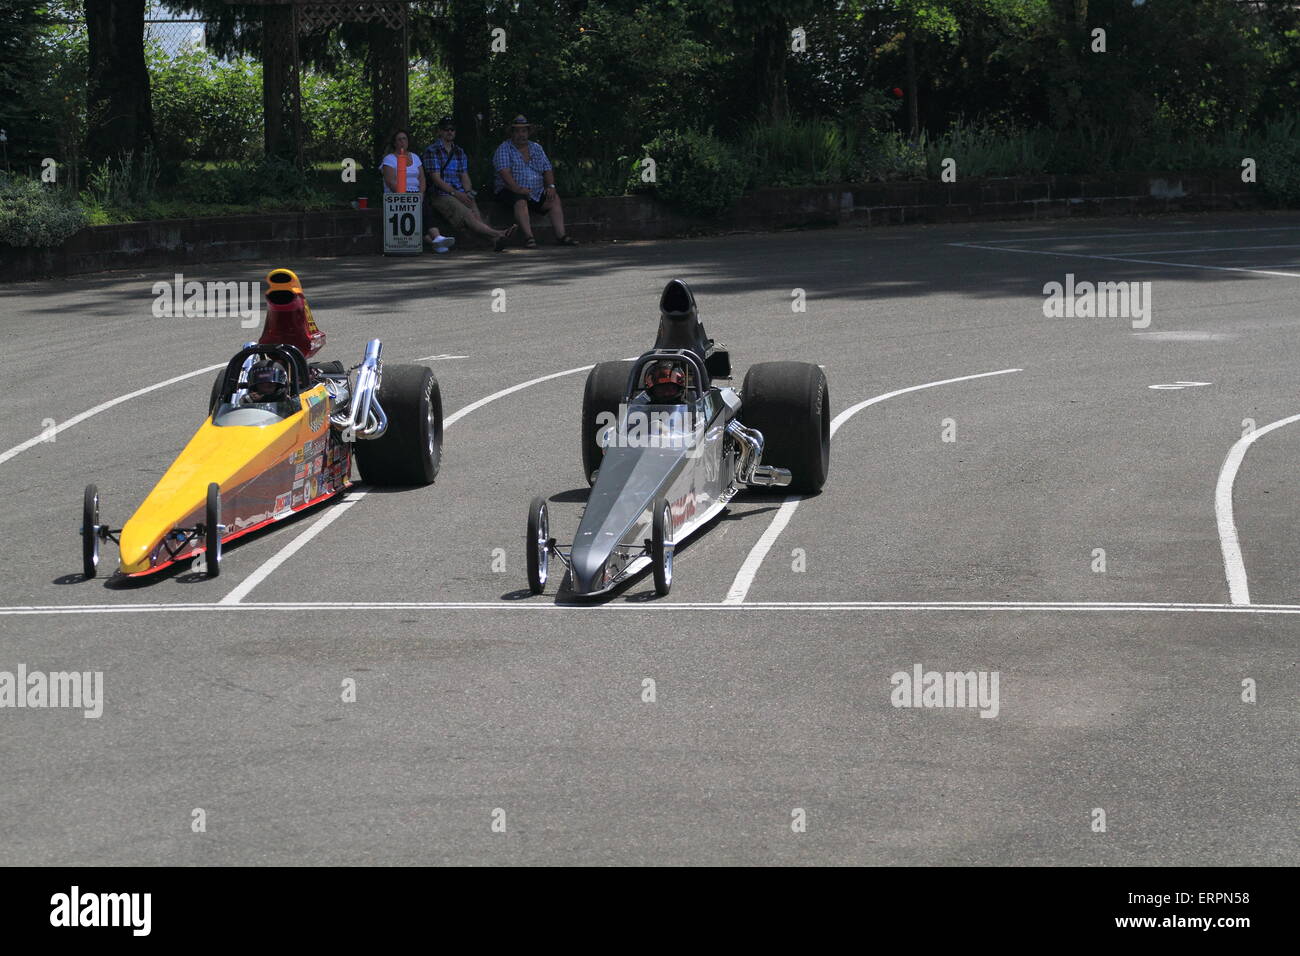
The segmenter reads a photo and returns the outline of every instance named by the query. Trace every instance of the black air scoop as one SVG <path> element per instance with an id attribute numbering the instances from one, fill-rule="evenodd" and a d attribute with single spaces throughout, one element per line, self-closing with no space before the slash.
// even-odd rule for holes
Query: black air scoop
<path id="1" fill-rule="evenodd" d="M 698 311 L 693 294 L 685 281 L 678 279 L 668 281 L 660 300 L 661 319 L 655 348 L 695 350 L 702 362 L 708 350 L 709 342 L 698 316 Z"/>

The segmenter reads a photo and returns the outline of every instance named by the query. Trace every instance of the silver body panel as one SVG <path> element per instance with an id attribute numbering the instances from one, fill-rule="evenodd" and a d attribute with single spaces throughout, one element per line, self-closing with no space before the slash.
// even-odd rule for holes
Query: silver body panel
<path id="1" fill-rule="evenodd" d="M 658 499 L 666 498 L 672 510 L 673 544 L 679 544 L 718 515 L 738 491 L 735 481 L 736 446 L 726 427 L 740 409 L 740 398 L 732 388 L 711 388 L 691 409 L 702 424 L 687 443 L 667 441 L 676 447 L 631 447 L 621 442 L 607 448 L 570 552 L 570 580 L 574 594 L 591 597 L 610 590 L 650 565 L 645 545 L 651 534 L 651 508 Z M 666 406 L 641 406 L 662 410 Z"/>

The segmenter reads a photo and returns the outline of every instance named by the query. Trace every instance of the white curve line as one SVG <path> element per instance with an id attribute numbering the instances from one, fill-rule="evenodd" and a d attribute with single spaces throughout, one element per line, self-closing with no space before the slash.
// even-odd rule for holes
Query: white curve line
<path id="1" fill-rule="evenodd" d="M 844 612 L 1073 613 L 1192 613 L 1300 616 L 1300 605 L 1248 605 L 1170 602 L 934 601 L 808 601 L 728 603 L 724 601 L 667 604 L 613 603 L 601 605 L 560 605 L 548 602 L 498 601 L 447 602 L 253 602 L 234 604 L 210 603 L 178 603 L 107 605 L 60 605 L 0 606 L 0 616 L 37 616 L 215 612 L 276 612 L 431 611 L 526 611 L 575 614 L 720 611 L 741 612 L 790 611 L 804 613 L 811 611 Z"/>
<path id="2" fill-rule="evenodd" d="M 365 490 L 351 491 L 335 506 L 326 510 L 325 514 L 254 571 L 217 603 L 221 605 L 236 605 L 260 583 L 365 496 Z"/>
<path id="3" fill-rule="evenodd" d="M 798 496 L 790 496 L 784 500 L 768 527 L 745 559 L 732 584 L 723 603 L 730 604 L 742 604 L 767 554 L 792 517 L 802 498 Z M 900 395 L 939 386 L 1023 371 L 1020 367 L 982 373 L 932 382 L 896 390 L 864 400 L 843 411 L 832 420 L 830 427 L 830 435 L 832 439 L 842 424 L 862 409 Z"/>
<path id="4" fill-rule="evenodd" d="M 366 491 L 360 490 L 350 494 L 337 506 L 330 509 L 296 538 L 256 569 L 231 591 L 216 603 L 222 606 L 239 605 L 247 595 L 294 554 L 339 517 L 350 507 L 365 497 Z M 491 394 L 460 409 L 444 419 L 444 430 L 474 411 L 496 400 L 536 384 L 588 370 L 594 366 L 588 365 L 531 379 Z"/>
<path id="5" fill-rule="evenodd" d="M 1032 241 L 1053 241 L 1128 238 L 1140 238 L 1152 236 L 1248 233 L 1259 232 L 1287 232 L 1295 230 L 1296 226 L 1284 226 L 1280 227 L 1250 227 L 1246 228 L 1158 231 L 1123 231 L 1103 234 L 1064 236 L 1026 236 L 998 239 L 980 240 L 987 244 Z M 948 243 L 948 245 L 962 245 L 962 243 Z"/>
<path id="6" fill-rule="evenodd" d="M 154 391 L 220 368 L 224 368 L 227 363 L 223 362 L 186 373 L 115 398 L 75 415 L 52 429 L 34 437 L 0 454 L 0 464 L 37 445 L 45 442 L 65 430 L 115 406 Z"/>
<path id="7" fill-rule="evenodd" d="M 1216 483 L 1215 498 L 1216 521 L 1230 597 L 1232 605 L 1250 605 L 1248 582 L 1233 512 L 1233 493 L 1235 478 L 1249 446 L 1262 436 L 1278 428 L 1300 420 L 1298 414 L 1271 423 L 1244 436 L 1233 445 L 1223 463 Z"/>
<path id="8" fill-rule="evenodd" d="M 949 245 L 964 248 L 1011 253 L 1134 263 L 1169 267 L 1245 273 L 1300 278 L 1300 273 L 1273 271 L 1255 268 L 1233 267 L 1193 264 L 1128 257 L 1066 252 L 1004 248 L 994 246 L 965 243 L 950 243 Z"/>
<path id="9" fill-rule="evenodd" d="M 594 365 L 584 366 L 546 375 L 529 380 L 499 391 L 466 406 L 446 418 L 444 422 L 444 429 L 449 427 L 457 421 L 481 407 L 508 395 L 539 383 L 584 371 L 590 370 Z"/>

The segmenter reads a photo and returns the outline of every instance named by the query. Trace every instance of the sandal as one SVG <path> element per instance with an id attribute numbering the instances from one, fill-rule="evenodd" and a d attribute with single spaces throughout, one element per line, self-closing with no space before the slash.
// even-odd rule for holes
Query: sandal
<path id="1" fill-rule="evenodd" d="M 556 242 L 557 245 L 570 246 L 575 246 L 579 243 L 566 234 L 565 236 L 557 237 Z"/>
<path id="2" fill-rule="evenodd" d="M 509 240 L 517 230 L 517 225 L 511 225 L 503 234 L 494 241 L 494 251 L 503 253 Z"/>

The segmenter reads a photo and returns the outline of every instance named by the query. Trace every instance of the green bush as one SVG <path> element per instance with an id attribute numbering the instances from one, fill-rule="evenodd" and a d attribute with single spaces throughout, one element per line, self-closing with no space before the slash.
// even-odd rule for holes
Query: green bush
<path id="1" fill-rule="evenodd" d="M 655 160 L 656 183 L 642 184 L 639 174 L 632 176 L 627 184 L 632 191 L 648 191 L 687 214 L 699 216 L 715 215 L 732 206 L 739 200 L 751 175 L 746 165 L 737 159 L 730 148 L 710 131 L 685 130 L 663 133 L 645 145 L 643 154 Z"/>
<path id="2" fill-rule="evenodd" d="M 261 66 L 255 59 L 243 57 L 223 61 L 205 49 L 187 47 L 169 52 L 156 42 L 148 50 L 152 106 L 159 152 L 169 172 L 183 159 L 236 160 L 251 158 L 262 150 L 262 119 Z"/>
<path id="3" fill-rule="evenodd" d="M 87 180 L 87 197 L 97 206 L 127 209 L 143 205 L 154 198 L 158 183 L 160 168 L 156 157 L 151 150 L 146 149 L 138 153 L 128 151 L 113 159 L 107 160 L 91 172 Z"/>
<path id="4" fill-rule="evenodd" d="M 773 186 L 803 186 L 845 181 L 850 164 L 850 156 L 843 127 L 828 120 L 788 120 L 751 125 L 740 141 L 740 152 L 749 159 L 752 187 Z"/>
<path id="5" fill-rule="evenodd" d="M 1262 145 L 1257 149 L 1258 181 L 1268 195 L 1279 203 L 1289 206 L 1300 206 L 1300 116 L 1290 115 L 1279 119 L 1267 125 L 1259 138 Z"/>
<path id="6" fill-rule="evenodd" d="M 959 178 L 1040 174 L 1046 169 L 1052 155 L 1053 138 L 1049 129 L 1022 130 L 1012 126 L 984 123 L 969 124 L 959 120 L 943 134 L 932 139 L 922 134 L 920 148 L 924 151 L 927 176 L 936 179 L 941 175 L 943 159 L 955 159 Z"/>
<path id="7" fill-rule="evenodd" d="M 17 247 L 50 247 L 59 245 L 88 222 L 86 212 L 67 192 L 25 177 L 10 177 L 0 174 L 0 243 Z"/>

